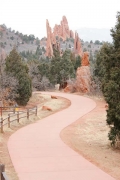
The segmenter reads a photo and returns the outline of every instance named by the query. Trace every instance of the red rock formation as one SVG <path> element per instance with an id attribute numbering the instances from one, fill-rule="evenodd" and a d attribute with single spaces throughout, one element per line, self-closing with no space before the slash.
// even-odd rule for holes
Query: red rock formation
<path id="1" fill-rule="evenodd" d="M 74 46 L 74 50 L 75 54 L 80 55 L 82 58 L 83 53 L 81 44 L 80 39 L 77 32 L 75 34 Z"/>
<path id="2" fill-rule="evenodd" d="M 67 86 L 64 88 L 64 92 L 70 92 L 70 90 L 69 86 Z"/>
<path id="3" fill-rule="evenodd" d="M 52 44 L 56 44 L 56 37 L 53 31 L 51 39 Z"/>
<path id="4" fill-rule="evenodd" d="M 55 37 L 58 36 L 58 38 L 62 37 L 62 27 L 61 26 L 56 24 L 53 30 L 53 33 Z"/>
<path id="5" fill-rule="evenodd" d="M 67 37 L 70 38 L 70 32 L 67 19 L 64 15 L 61 22 L 61 23 L 63 31 L 63 32 L 62 36 L 65 37 L 66 35 L 66 39 Z"/>
<path id="6" fill-rule="evenodd" d="M 47 19 L 46 22 L 47 35 L 46 50 L 46 56 L 51 57 L 53 56 L 53 44 L 54 46 L 54 47 L 60 50 L 60 46 L 58 42 L 56 42 L 56 38 L 57 36 L 59 40 L 61 37 L 64 41 L 68 38 L 74 38 L 74 34 L 73 31 L 69 30 L 69 27 L 67 19 L 64 15 L 62 19 L 62 20 L 60 24 L 61 25 L 58 25 L 56 24 L 53 29 L 53 33 L 50 26 L 49 27 L 49 23 Z"/>
<path id="7" fill-rule="evenodd" d="M 90 92 L 91 84 L 91 75 L 89 66 L 81 66 L 83 67 L 79 67 L 77 70 L 76 76 L 76 80 L 75 87 L 78 92 L 80 92 L 85 93 Z"/>
<path id="8" fill-rule="evenodd" d="M 82 58 L 82 60 L 81 65 L 84 66 L 89 66 L 90 65 L 89 60 L 89 53 L 88 52 L 84 52 Z"/>
<path id="9" fill-rule="evenodd" d="M 84 52 L 82 58 L 82 64 L 81 64 L 82 66 L 78 68 L 76 74 L 76 78 L 75 87 L 78 92 L 86 93 L 91 91 L 91 83 L 92 85 L 91 76 L 90 70 L 89 63 L 90 65 L 89 60 L 89 56 L 88 52 Z"/>
<path id="10" fill-rule="evenodd" d="M 74 40 L 74 33 L 71 29 L 70 31 L 70 38 L 73 38 Z"/>
<path id="11" fill-rule="evenodd" d="M 60 25 L 58 25 L 56 24 L 53 31 L 54 35 L 60 37 L 58 38 L 63 38 L 61 39 L 66 40 L 67 37 L 70 38 L 70 32 L 68 22 L 66 17 L 64 15 L 63 17 Z M 71 36 L 73 36 L 72 32 L 71 31 Z"/>
<path id="12" fill-rule="evenodd" d="M 52 37 L 51 26 L 50 28 L 48 20 L 46 20 L 46 24 L 47 34 L 47 38 L 46 51 L 46 56 L 51 57 L 53 56 L 53 52 L 52 43 L 53 35 Z"/>
<path id="13" fill-rule="evenodd" d="M 74 34 L 72 30 L 69 30 L 69 27 L 67 19 L 64 15 L 62 19 L 62 20 L 60 24 L 61 25 L 58 25 L 56 24 L 53 29 L 53 33 L 50 26 L 49 27 L 49 23 L 47 19 L 46 21 L 47 35 L 46 52 L 46 56 L 51 57 L 53 56 L 53 44 L 54 46 L 54 47 L 60 50 L 60 47 L 58 41 L 57 42 L 56 37 L 58 37 L 58 39 L 62 38 L 64 42 L 67 38 L 74 38 Z M 78 33 L 75 33 L 74 50 L 74 51 L 76 55 L 80 55 L 82 58 L 82 55 L 83 53 L 81 44 L 80 39 L 78 35 Z"/>

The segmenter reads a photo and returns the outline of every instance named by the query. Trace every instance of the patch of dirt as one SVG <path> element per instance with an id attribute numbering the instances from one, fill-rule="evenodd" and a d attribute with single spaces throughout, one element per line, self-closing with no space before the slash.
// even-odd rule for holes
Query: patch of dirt
<path id="1" fill-rule="evenodd" d="M 27 108 L 33 107 L 37 105 L 38 109 L 38 111 L 37 116 L 34 115 L 30 116 L 29 120 L 26 118 L 21 119 L 20 122 L 21 123 L 14 122 L 12 123 L 11 128 L 4 127 L 4 134 L 0 133 L 0 164 L 5 164 L 5 171 L 8 177 L 12 180 L 18 180 L 18 178 L 11 161 L 7 147 L 7 143 L 10 136 L 16 131 L 20 128 L 21 128 L 31 123 L 33 123 L 39 120 L 44 120 L 43 118 L 48 116 L 56 112 L 68 107 L 70 105 L 70 101 L 66 99 L 59 97 L 56 98 L 58 99 L 51 99 L 51 97 L 50 95 L 46 95 L 39 93 L 34 93 L 27 105 L 26 107 L 21 107 L 23 110 Z M 43 105 L 48 106 L 52 109 L 52 111 L 42 110 L 42 107 Z M 3 118 L 7 116 L 6 114 L 3 114 Z M 54 96 L 54 93 L 53 94 Z"/>
<path id="2" fill-rule="evenodd" d="M 92 98 L 96 103 L 97 105 L 95 109 L 72 124 L 67 127 L 63 130 L 62 130 L 60 135 L 62 140 L 73 149 L 83 156 L 91 162 L 102 169 L 102 170 L 106 172 L 112 176 L 117 180 L 120 180 L 120 150 L 116 149 L 113 149 L 110 145 L 108 138 L 109 127 L 106 124 L 106 115 L 105 104 L 104 100 L 97 98 Z"/>

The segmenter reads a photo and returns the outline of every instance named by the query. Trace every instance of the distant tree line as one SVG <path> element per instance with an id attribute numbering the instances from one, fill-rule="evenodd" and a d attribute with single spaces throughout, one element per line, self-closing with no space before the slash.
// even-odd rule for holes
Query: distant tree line
<path id="1" fill-rule="evenodd" d="M 40 48 L 38 47 L 34 55 L 36 54 L 36 57 L 32 56 L 27 61 L 22 58 L 15 48 L 13 48 L 13 49 L 3 62 L 4 62 L 1 66 L 3 71 L 1 75 L 2 79 L 2 83 L 1 86 L 4 90 L 4 93 L 7 89 L 9 92 L 6 98 L 6 100 L 11 99 L 9 100 L 14 101 L 19 105 L 26 105 L 30 98 L 32 93 L 32 90 L 46 90 L 49 88 L 54 87 L 54 85 L 58 83 L 62 86 L 68 80 L 75 78 L 77 68 L 81 65 L 81 60 L 80 56 L 75 57 L 75 55 L 71 53 L 71 51 L 70 50 L 66 50 L 63 54 L 64 55 L 60 56 L 60 52 L 58 50 L 54 49 L 54 55 L 51 60 L 48 57 L 44 58 L 38 59 L 40 51 Z M 25 56 L 27 57 L 31 55 L 31 53 L 27 51 L 24 55 Z M 7 87 L 9 87 L 9 90 L 8 89 Z"/>
<path id="2" fill-rule="evenodd" d="M 29 51 L 24 51 L 20 52 L 20 56 L 24 59 L 29 60 L 27 61 L 32 60 L 39 60 L 41 58 L 42 54 L 44 54 L 46 51 L 44 47 L 40 47 L 40 45 L 38 45 L 36 51 L 35 52 L 31 51 L 27 50 Z"/>

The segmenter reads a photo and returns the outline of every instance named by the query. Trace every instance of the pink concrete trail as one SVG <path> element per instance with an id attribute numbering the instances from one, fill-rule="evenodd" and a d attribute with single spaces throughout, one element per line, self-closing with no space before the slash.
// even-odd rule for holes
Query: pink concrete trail
<path id="1" fill-rule="evenodd" d="M 61 140 L 60 135 L 61 130 L 82 116 L 86 114 L 96 107 L 96 105 L 94 101 L 88 98 L 76 95 L 67 94 L 61 93 L 55 93 L 45 92 L 42 94 L 49 94 L 61 96 L 66 98 L 70 100 L 72 104 L 68 108 L 47 117 L 42 120 L 36 122 L 20 129 L 13 134 L 9 139 L 8 144 L 8 148 L 12 161 L 12 162 L 20 180 L 113 180 L 115 179 L 85 159 L 76 152 L 70 148 Z"/>

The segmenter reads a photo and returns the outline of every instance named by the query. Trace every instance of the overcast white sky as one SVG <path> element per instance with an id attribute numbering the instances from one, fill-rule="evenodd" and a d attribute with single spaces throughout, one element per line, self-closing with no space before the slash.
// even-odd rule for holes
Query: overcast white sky
<path id="1" fill-rule="evenodd" d="M 61 20 L 63 15 L 67 17 L 70 29 L 74 30 L 78 29 L 82 27 L 103 28 L 110 28 L 115 26 L 116 20 L 116 15 L 117 11 L 120 11 L 120 0 L 0 0 L 0 24 L 4 24 L 8 27 L 10 27 L 15 30 L 21 32 L 25 34 L 33 34 L 37 37 L 41 38 L 46 35 L 46 19 L 48 19 L 51 26 L 53 29 L 54 24 L 59 24 L 60 20 Z"/>

